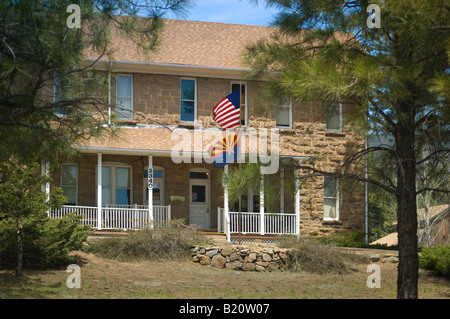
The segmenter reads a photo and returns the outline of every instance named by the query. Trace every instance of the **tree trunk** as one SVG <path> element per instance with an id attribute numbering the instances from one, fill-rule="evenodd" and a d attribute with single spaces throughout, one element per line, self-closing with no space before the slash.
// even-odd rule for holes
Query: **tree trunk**
<path id="1" fill-rule="evenodd" d="M 22 275 L 23 255 L 23 227 L 21 219 L 19 217 L 18 222 L 17 241 L 17 254 L 16 273 L 16 277 L 21 277 Z"/>
<path id="2" fill-rule="evenodd" d="M 418 249 L 417 226 L 416 180 L 416 164 L 414 146 L 414 132 L 409 125 L 405 130 L 399 130 L 397 134 L 397 154 L 399 157 L 399 161 L 397 177 L 398 188 L 397 201 L 398 205 L 397 214 L 398 246 L 399 258 L 397 288 L 397 299 L 414 299 L 418 298 Z"/>

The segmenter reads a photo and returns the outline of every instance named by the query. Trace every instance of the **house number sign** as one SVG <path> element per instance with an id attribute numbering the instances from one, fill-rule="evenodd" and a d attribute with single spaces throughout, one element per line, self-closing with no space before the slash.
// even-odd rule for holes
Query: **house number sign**
<path id="1" fill-rule="evenodd" d="M 153 168 L 148 168 L 148 189 L 153 189 Z"/>

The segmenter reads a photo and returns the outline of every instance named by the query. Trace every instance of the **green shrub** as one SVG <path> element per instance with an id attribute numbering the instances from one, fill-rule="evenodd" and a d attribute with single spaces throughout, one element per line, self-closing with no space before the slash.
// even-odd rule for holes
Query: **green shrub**
<path id="1" fill-rule="evenodd" d="M 437 246 L 429 248 L 424 248 L 419 256 L 419 268 L 430 270 L 439 276 L 446 277 L 444 278 L 450 279 L 450 245 L 444 246 Z"/>
<path id="2" fill-rule="evenodd" d="M 180 220 L 171 220 L 162 227 L 153 229 L 148 228 L 136 231 L 127 236 L 113 237 L 96 240 L 89 244 L 87 252 L 95 254 L 105 258 L 114 259 L 122 261 L 151 260 L 175 260 L 189 257 L 189 248 L 193 245 L 203 243 L 207 243 L 207 237 L 191 226 L 186 225 Z"/>
<path id="3" fill-rule="evenodd" d="M 81 225 L 78 217 L 70 214 L 60 219 L 49 219 L 46 214 L 39 214 L 23 219 L 23 267 L 39 269 L 65 267 L 69 264 L 74 262 L 74 257 L 69 256 L 69 252 L 81 249 L 82 245 L 89 233 L 90 227 Z M 17 226 L 14 219 L 5 219 L 0 221 L 0 266 L 8 268 L 14 267 L 16 263 L 17 249 Z"/>

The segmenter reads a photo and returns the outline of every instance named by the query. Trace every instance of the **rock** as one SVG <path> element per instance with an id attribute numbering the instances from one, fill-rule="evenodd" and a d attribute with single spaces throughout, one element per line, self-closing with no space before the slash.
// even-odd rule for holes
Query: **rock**
<path id="1" fill-rule="evenodd" d="M 197 252 L 200 254 L 205 254 L 206 251 L 204 247 L 199 247 Z"/>
<path id="2" fill-rule="evenodd" d="M 378 254 L 373 254 L 375 255 L 371 255 L 369 258 L 370 261 L 372 262 L 376 262 L 380 261 L 380 255 Z"/>
<path id="3" fill-rule="evenodd" d="M 265 253 L 263 253 L 262 256 L 262 261 L 266 262 L 270 262 L 272 259 L 272 258 L 269 254 Z"/>
<path id="4" fill-rule="evenodd" d="M 225 267 L 226 260 L 222 255 L 218 254 L 216 254 L 212 259 L 211 263 L 212 265 L 213 266 L 220 269 Z"/>
<path id="5" fill-rule="evenodd" d="M 256 265 L 253 263 L 245 263 L 244 265 L 243 263 L 242 270 L 247 271 L 253 271 L 255 269 Z"/>
<path id="6" fill-rule="evenodd" d="M 234 252 L 230 254 L 229 257 L 230 261 L 241 260 L 241 259 L 240 255 L 235 252 Z"/>
<path id="7" fill-rule="evenodd" d="M 388 261 L 392 263 L 398 263 L 399 260 L 398 257 L 394 256 L 391 256 L 387 258 Z"/>
<path id="8" fill-rule="evenodd" d="M 274 271 L 279 269 L 279 264 L 277 263 L 272 262 L 270 263 L 269 264 L 267 268 L 270 271 Z"/>
<path id="9" fill-rule="evenodd" d="M 207 256 L 211 258 L 212 257 L 218 254 L 218 249 L 213 249 L 206 252 L 206 254 Z"/>
<path id="10" fill-rule="evenodd" d="M 226 269 L 235 270 L 240 269 L 242 267 L 243 263 L 239 261 L 233 261 L 235 262 L 230 262 L 225 264 Z"/>
<path id="11" fill-rule="evenodd" d="M 269 264 L 269 262 L 264 262 L 260 261 L 262 262 L 256 262 L 257 267 L 258 266 L 267 267 Z"/>
<path id="12" fill-rule="evenodd" d="M 205 255 L 198 255 L 198 259 L 200 264 L 203 265 L 209 265 L 210 263 L 210 257 L 209 257 Z"/>
<path id="13" fill-rule="evenodd" d="M 257 265 L 256 264 L 255 269 L 256 271 L 260 272 L 265 271 L 265 268 L 263 266 Z"/>
<path id="14" fill-rule="evenodd" d="M 256 260 L 257 256 L 256 257 L 256 253 L 250 253 L 247 258 L 247 262 L 250 262 L 251 263 Z"/>
<path id="15" fill-rule="evenodd" d="M 233 251 L 233 248 L 229 246 L 226 246 L 228 247 L 224 247 L 221 251 L 221 254 L 225 257 L 230 255 Z"/>
<path id="16" fill-rule="evenodd" d="M 240 250 L 240 255 L 244 257 L 245 256 L 248 254 L 248 250 L 247 249 L 244 249 Z"/>

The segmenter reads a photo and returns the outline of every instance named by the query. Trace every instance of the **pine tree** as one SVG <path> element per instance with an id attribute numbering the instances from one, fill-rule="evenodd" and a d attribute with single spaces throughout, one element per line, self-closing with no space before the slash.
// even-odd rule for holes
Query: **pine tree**
<path id="1" fill-rule="evenodd" d="M 394 169 L 394 178 L 390 178 L 387 185 L 375 180 L 343 173 L 345 168 L 333 173 L 338 177 L 370 182 L 395 196 L 397 203 L 397 226 L 399 241 L 399 258 L 397 298 L 418 298 L 418 261 L 416 196 L 427 190 L 427 186 L 419 189 L 416 184 L 417 170 L 432 161 L 449 162 L 449 82 L 450 26 L 448 20 L 450 13 L 450 3 L 444 0 L 425 0 L 421 1 L 395 0 L 362 1 L 356 0 L 265 0 L 266 4 L 280 10 L 273 23 L 282 29 L 279 34 L 268 41 L 262 41 L 248 49 L 246 60 L 251 68 L 250 78 L 260 77 L 270 72 L 279 75 L 270 77 L 270 92 L 274 95 L 278 92 L 289 95 L 295 100 L 309 100 L 338 101 L 349 98 L 353 105 L 353 114 L 345 114 L 350 123 L 361 127 L 369 134 L 381 133 L 393 137 L 393 146 L 373 146 L 350 157 L 347 164 L 360 159 L 372 152 L 381 153 Z M 433 191 L 444 193 L 449 193 L 448 184 Z M 368 10 L 369 4 L 378 5 L 379 11 Z M 301 169 L 314 169 L 304 165 Z M 374 11 L 376 16 L 368 17 Z M 440 174 L 448 174 L 447 170 Z"/>

